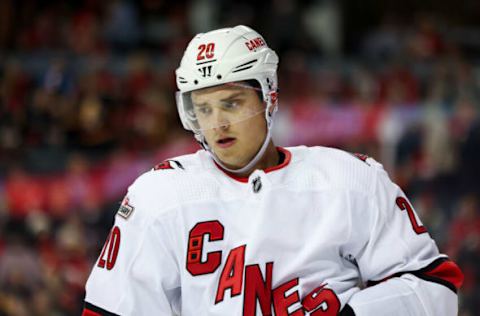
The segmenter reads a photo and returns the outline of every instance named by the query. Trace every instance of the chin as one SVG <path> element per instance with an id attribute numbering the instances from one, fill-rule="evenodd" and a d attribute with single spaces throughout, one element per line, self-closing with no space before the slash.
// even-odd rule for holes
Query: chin
<path id="1" fill-rule="evenodd" d="M 229 168 L 230 168 L 234 169 L 239 168 L 237 163 L 236 162 L 231 160 L 232 159 L 225 159 L 225 157 L 219 156 L 217 156 L 222 163 Z"/>
<path id="2" fill-rule="evenodd" d="M 222 149 L 224 148 L 215 148 L 214 151 L 215 155 L 220 159 L 223 161 L 229 160 L 231 161 L 236 160 L 231 158 L 234 158 L 236 156 L 236 152 L 230 148 Z"/>
<path id="3" fill-rule="evenodd" d="M 243 165 L 237 161 L 231 159 L 227 159 L 230 158 L 226 155 L 218 155 L 217 153 L 217 157 L 227 168 L 232 169 L 238 169 L 242 168 L 245 164 Z"/>

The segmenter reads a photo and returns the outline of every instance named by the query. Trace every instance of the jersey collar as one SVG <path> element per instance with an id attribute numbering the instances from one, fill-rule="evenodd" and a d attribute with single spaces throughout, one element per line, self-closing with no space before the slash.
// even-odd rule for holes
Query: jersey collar
<path id="1" fill-rule="evenodd" d="M 291 152 L 285 148 L 281 147 L 275 147 L 278 151 L 283 153 L 285 157 L 284 158 L 283 162 L 277 165 L 262 170 L 266 173 L 281 169 L 285 167 L 290 163 L 291 159 Z M 248 183 L 248 177 L 241 177 L 229 172 L 225 170 L 218 164 L 214 161 L 213 160 L 214 163 L 217 167 L 219 169 L 228 176 L 233 179 L 240 182 L 244 183 Z"/>

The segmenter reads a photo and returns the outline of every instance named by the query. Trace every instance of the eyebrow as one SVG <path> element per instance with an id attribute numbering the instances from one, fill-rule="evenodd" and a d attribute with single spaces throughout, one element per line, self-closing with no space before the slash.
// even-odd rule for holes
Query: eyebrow
<path id="1" fill-rule="evenodd" d="M 244 91 L 240 91 L 220 100 L 220 102 L 224 102 L 229 101 L 246 93 Z M 194 107 L 202 107 L 208 105 L 208 103 L 206 102 L 195 104 L 197 103 L 192 102 Z"/>

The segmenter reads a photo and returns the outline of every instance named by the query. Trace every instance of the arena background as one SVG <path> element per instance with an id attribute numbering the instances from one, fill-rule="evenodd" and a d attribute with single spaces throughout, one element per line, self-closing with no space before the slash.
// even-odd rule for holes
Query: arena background
<path id="1" fill-rule="evenodd" d="M 279 145 L 326 145 L 367 154 L 382 162 L 393 178 L 411 198 L 423 222 L 442 250 L 458 262 L 465 274 L 465 283 L 460 293 L 461 315 L 478 315 L 480 300 L 480 220 L 479 213 L 480 139 L 479 108 L 480 86 L 480 0 L 450 1 L 346 1 L 237 1 L 221 0 L 173 1 L 151 0 L 127 1 L 26 1 L 2 0 L 0 4 L 0 315 L 80 315 L 85 281 L 105 239 L 120 201 L 134 178 L 166 158 L 198 150 L 193 137 L 182 129 L 176 113 L 174 73 L 186 45 L 194 34 L 214 28 L 244 24 L 257 29 L 280 55 L 280 107 L 275 137 Z"/>

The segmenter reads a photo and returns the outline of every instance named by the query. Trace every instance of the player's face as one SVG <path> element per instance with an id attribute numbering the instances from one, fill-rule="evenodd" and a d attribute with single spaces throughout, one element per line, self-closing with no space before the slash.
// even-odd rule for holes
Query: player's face
<path id="1" fill-rule="evenodd" d="M 265 105 L 260 99 L 256 91 L 252 88 L 243 86 L 222 85 L 220 86 L 203 89 L 192 92 L 192 100 L 195 116 L 197 117 L 198 123 L 207 142 L 210 147 L 216 155 L 228 168 L 237 169 L 246 165 L 255 155 L 262 145 L 267 133 L 267 129 L 264 114 Z"/>

